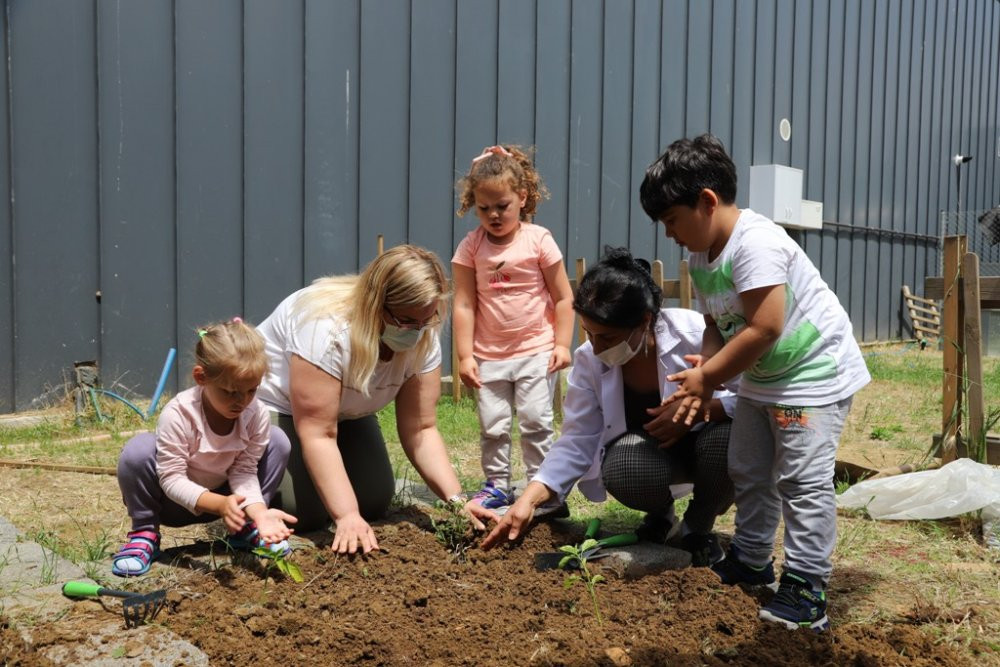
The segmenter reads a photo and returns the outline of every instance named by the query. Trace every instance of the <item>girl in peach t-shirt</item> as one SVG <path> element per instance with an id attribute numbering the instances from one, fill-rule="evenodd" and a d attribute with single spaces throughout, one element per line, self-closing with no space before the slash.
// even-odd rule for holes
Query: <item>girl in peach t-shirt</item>
<path id="1" fill-rule="evenodd" d="M 486 482 L 471 501 L 501 513 L 513 502 L 510 464 L 512 413 L 516 408 L 522 453 L 528 481 L 534 476 L 553 440 L 552 400 L 558 371 L 569 365 L 573 320 L 572 295 L 561 252 L 548 230 L 530 223 L 538 201 L 547 194 L 529 157 L 517 146 L 492 146 L 474 159 L 467 175 L 460 183 L 460 215 L 474 208 L 481 224 L 461 241 L 452 260 L 455 293 L 453 317 L 455 342 L 459 359 L 459 374 L 464 385 L 476 389 L 481 432 L 481 460 Z"/>

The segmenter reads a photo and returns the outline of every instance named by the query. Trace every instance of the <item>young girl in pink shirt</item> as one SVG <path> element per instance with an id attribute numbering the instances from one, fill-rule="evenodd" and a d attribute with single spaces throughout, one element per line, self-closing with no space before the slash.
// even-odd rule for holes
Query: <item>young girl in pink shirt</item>
<path id="1" fill-rule="evenodd" d="M 122 577 L 144 575 L 159 552 L 159 525 L 178 526 L 207 522 L 221 517 L 230 533 L 226 541 L 231 547 L 248 550 L 265 546 L 274 554 L 286 555 L 289 550 L 287 539 L 293 531 L 285 524 L 297 522 L 293 516 L 269 507 L 283 476 L 290 451 L 289 439 L 281 429 L 271 426 L 269 412 L 254 396 L 268 366 L 263 339 L 253 327 L 236 318 L 199 329 L 192 374 L 196 385 L 178 394 L 165 406 L 159 418 L 155 434 L 139 434 L 126 443 L 118 463 L 118 482 L 133 525 L 125 544 L 113 558 L 112 573 Z"/>
<path id="2" fill-rule="evenodd" d="M 569 365 L 573 322 L 572 293 L 560 250 L 547 229 L 530 223 L 538 202 L 547 193 L 528 155 L 516 146 L 491 146 L 473 160 L 469 171 L 460 184 L 460 216 L 474 208 L 480 224 L 460 242 L 452 261 L 455 292 L 453 316 L 454 339 L 459 359 L 458 373 L 466 386 L 476 389 L 481 432 L 481 460 L 486 482 L 471 501 L 501 513 L 513 502 L 510 461 L 512 410 L 517 412 L 522 454 L 528 481 L 532 479 L 554 439 L 552 404 L 557 372 Z"/>

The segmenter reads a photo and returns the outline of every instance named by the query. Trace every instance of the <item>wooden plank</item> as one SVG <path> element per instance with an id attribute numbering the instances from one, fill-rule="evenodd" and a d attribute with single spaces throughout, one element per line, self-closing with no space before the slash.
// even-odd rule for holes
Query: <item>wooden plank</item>
<path id="1" fill-rule="evenodd" d="M 980 303 L 984 303 L 1000 302 L 1000 276 L 982 276 L 979 281 Z M 940 276 L 934 277 L 925 277 L 924 286 L 925 297 L 931 299 L 941 299 L 943 295 L 944 278 Z"/>
<path id="2" fill-rule="evenodd" d="M 974 253 L 966 253 L 963 258 L 962 273 L 964 277 L 964 288 L 963 293 L 965 304 L 964 333 L 965 343 L 964 347 L 967 377 L 968 425 L 969 443 L 975 451 L 980 443 L 984 444 L 984 415 L 985 409 L 983 392 L 981 310 L 979 306 L 979 257 Z"/>
<path id="3" fill-rule="evenodd" d="M 986 462 L 991 465 L 996 465 L 1000 464 L 1000 436 L 993 434 L 987 434 L 985 438 Z M 937 457 L 941 457 L 941 443 L 942 439 L 940 434 L 935 434 L 932 438 L 932 444 L 931 455 Z M 969 455 L 966 438 L 958 438 L 956 452 L 959 457 L 968 457 Z"/>
<path id="4" fill-rule="evenodd" d="M 663 270 L 663 262 L 657 259 L 652 262 L 651 267 L 651 276 L 655 284 L 660 286 L 662 291 L 664 285 Z"/>
<path id="5" fill-rule="evenodd" d="M 680 300 L 682 308 L 692 308 L 692 285 L 689 270 L 688 260 L 684 259 L 679 264 L 679 276 Z"/>
<path id="6" fill-rule="evenodd" d="M 961 392 L 963 371 L 960 354 L 963 344 L 962 338 L 963 330 L 960 326 L 962 319 L 960 293 L 957 287 L 961 269 L 960 259 L 965 253 L 967 244 L 966 237 L 949 236 L 944 239 L 943 261 L 944 267 L 943 276 L 948 286 L 944 298 L 942 331 L 944 339 L 943 356 L 942 417 L 943 446 L 942 451 L 942 462 L 947 463 L 956 459 L 955 442 L 961 426 Z"/>

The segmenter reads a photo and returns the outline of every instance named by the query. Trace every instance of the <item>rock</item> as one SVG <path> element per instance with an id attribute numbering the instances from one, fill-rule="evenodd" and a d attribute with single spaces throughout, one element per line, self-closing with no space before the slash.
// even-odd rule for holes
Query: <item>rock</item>
<path id="1" fill-rule="evenodd" d="M 605 653 L 616 667 L 627 667 L 632 665 L 632 660 L 628 654 L 627 650 L 620 647 L 612 647 L 605 649 Z"/>

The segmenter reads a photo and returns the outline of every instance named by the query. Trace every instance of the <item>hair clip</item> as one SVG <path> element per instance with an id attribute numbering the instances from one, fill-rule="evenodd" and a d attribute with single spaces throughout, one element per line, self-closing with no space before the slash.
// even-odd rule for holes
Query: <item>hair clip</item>
<path id="1" fill-rule="evenodd" d="M 240 316 L 236 316 L 232 318 L 232 323 L 236 323 L 238 324 L 243 322 L 242 318 L 238 317 Z"/>
<path id="2" fill-rule="evenodd" d="M 475 163 L 493 155 L 508 157 L 513 157 L 512 153 L 511 153 L 501 145 L 496 145 L 494 146 L 486 147 L 481 154 L 472 160 L 472 163 Z"/>
<path id="3" fill-rule="evenodd" d="M 208 333 L 209 332 L 205 329 L 202 329 L 198 330 L 198 335 L 200 339 L 204 339 L 204 338 Z"/>

